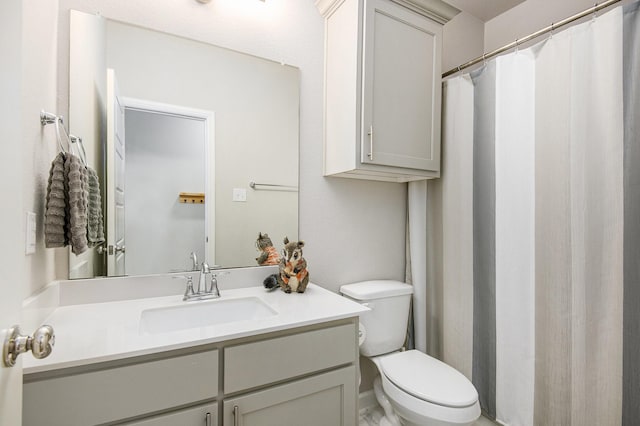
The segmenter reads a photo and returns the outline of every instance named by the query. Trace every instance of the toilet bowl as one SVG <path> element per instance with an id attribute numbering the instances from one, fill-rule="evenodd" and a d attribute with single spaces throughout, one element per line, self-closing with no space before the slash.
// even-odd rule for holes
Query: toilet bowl
<path id="1" fill-rule="evenodd" d="M 385 415 L 379 424 L 383 426 L 460 426 L 471 425 L 480 415 L 480 408 L 477 391 L 469 380 L 462 374 L 450 366 L 417 350 L 400 351 L 405 338 L 413 286 L 395 281 L 379 280 L 345 285 L 340 288 L 340 292 L 346 297 L 370 307 L 370 311 L 363 313 L 360 317 L 360 353 L 373 361 L 380 374 L 374 385 L 376 398 L 385 411 Z"/>
<path id="2" fill-rule="evenodd" d="M 481 415 L 477 392 L 467 378 L 456 370 L 438 360 L 416 350 L 411 350 L 371 358 L 380 373 L 380 379 L 384 393 L 400 420 L 400 424 L 408 426 L 433 426 L 470 425 Z"/>

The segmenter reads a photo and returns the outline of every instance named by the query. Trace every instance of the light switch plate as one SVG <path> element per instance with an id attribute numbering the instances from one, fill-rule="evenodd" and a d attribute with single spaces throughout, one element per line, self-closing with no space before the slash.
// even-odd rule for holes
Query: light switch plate
<path id="1" fill-rule="evenodd" d="M 26 228 L 25 232 L 26 238 L 25 255 L 34 254 L 36 250 L 36 214 L 33 212 L 26 212 Z"/>
<path id="2" fill-rule="evenodd" d="M 234 188 L 233 190 L 233 194 L 232 201 L 237 202 L 246 202 L 246 189 L 242 188 Z"/>

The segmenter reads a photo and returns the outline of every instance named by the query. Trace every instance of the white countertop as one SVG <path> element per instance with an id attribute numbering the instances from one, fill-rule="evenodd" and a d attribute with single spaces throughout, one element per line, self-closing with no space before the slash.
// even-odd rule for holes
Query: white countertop
<path id="1" fill-rule="evenodd" d="M 211 303 L 211 301 L 201 301 L 183 302 L 181 294 L 123 300 L 92 302 L 68 304 L 61 303 L 62 296 L 53 293 L 55 288 L 38 296 L 50 300 L 48 309 L 42 309 L 43 300 L 31 299 L 29 305 L 41 305 L 32 312 L 39 312 L 42 323 L 52 325 L 55 331 L 56 339 L 52 354 L 47 358 L 39 360 L 27 354 L 22 355 L 24 374 L 28 374 L 127 358 L 228 340 L 357 316 L 368 308 L 311 283 L 304 294 L 287 294 L 278 289 L 269 293 L 262 287 L 252 287 L 221 290 L 221 299 L 248 297 L 258 297 L 275 311 L 275 315 L 264 318 L 243 320 L 215 325 L 154 334 L 146 333 L 140 326 L 140 319 L 143 311 L 152 308 L 175 306 L 197 303 Z"/>

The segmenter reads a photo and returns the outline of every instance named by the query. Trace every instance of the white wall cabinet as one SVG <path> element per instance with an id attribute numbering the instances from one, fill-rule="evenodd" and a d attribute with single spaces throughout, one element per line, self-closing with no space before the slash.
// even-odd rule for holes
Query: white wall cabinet
<path id="1" fill-rule="evenodd" d="M 325 19 L 325 62 L 324 175 L 376 180 L 402 182 L 440 177 L 441 65 L 442 25 L 454 16 L 458 10 L 438 0 L 317 0 L 316 4 Z"/>
<path id="2" fill-rule="evenodd" d="M 333 425 L 354 426 L 358 425 L 357 402 L 358 364 L 357 317 L 284 331 L 205 345 L 176 351 L 70 368 L 65 370 L 36 373 L 25 376 L 23 403 L 23 425 L 80 426 L 100 424 L 114 424 L 132 426 L 204 425 L 209 426 L 266 426 Z"/>

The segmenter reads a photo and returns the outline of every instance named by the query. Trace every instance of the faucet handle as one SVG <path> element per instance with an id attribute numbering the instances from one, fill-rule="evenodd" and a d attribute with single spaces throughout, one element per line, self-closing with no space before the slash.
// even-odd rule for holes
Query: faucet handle
<path id="1" fill-rule="evenodd" d="M 181 275 L 177 276 L 172 276 L 173 279 L 186 279 L 187 283 L 186 284 L 185 292 L 183 297 L 183 301 L 186 301 L 189 297 L 191 295 L 195 294 L 195 292 L 193 286 L 193 280 L 192 276 L 188 275 Z"/>
<path id="2" fill-rule="evenodd" d="M 209 274 L 211 272 L 211 268 L 209 267 L 208 263 L 204 262 L 202 264 L 201 271 L 202 273 Z"/>

